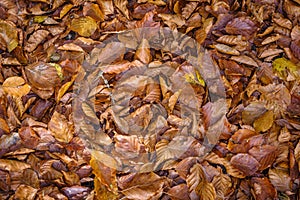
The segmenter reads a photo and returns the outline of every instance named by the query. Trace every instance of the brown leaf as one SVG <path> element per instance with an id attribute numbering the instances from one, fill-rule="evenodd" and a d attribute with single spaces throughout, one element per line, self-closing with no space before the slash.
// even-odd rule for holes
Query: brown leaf
<path id="1" fill-rule="evenodd" d="M 272 184 L 277 190 L 283 192 L 290 191 L 291 189 L 291 179 L 287 171 L 282 170 L 274 168 L 275 169 L 270 169 L 268 175 L 269 173 L 269 178 Z"/>
<path id="2" fill-rule="evenodd" d="M 190 168 L 190 173 L 186 179 L 187 184 L 189 188 L 189 191 L 196 190 L 198 187 L 202 182 L 206 182 L 206 177 L 203 169 L 201 165 L 197 163 Z"/>
<path id="3" fill-rule="evenodd" d="M 169 190 L 168 190 L 167 194 L 170 196 L 171 200 L 190 200 L 188 193 L 189 194 L 188 188 L 186 184 L 180 184 L 178 185 L 173 187 Z"/>
<path id="4" fill-rule="evenodd" d="M 30 128 L 32 127 L 21 127 L 23 128 L 19 129 L 19 134 L 23 144 L 25 145 L 23 146 L 34 149 L 38 144 L 40 139 L 36 133 Z"/>
<path id="5" fill-rule="evenodd" d="M 98 63 L 106 64 L 110 64 L 114 62 L 118 61 L 119 58 L 122 58 L 125 52 L 125 47 L 123 43 L 117 42 L 110 42 L 112 43 L 108 43 L 105 47 L 100 49 L 98 48 L 94 48 L 91 53 L 91 57 L 90 62 L 91 65 Z"/>
<path id="6" fill-rule="evenodd" d="M 59 82 L 60 84 L 60 79 L 56 70 L 55 67 L 47 63 L 42 62 L 38 62 L 31 65 L 26 66 L 25 71 L 26 74 L 30 85 L 38 89 L 45 90 L 50 90 L 54 88 Z"/>
<path id="7" fill-rule="evenodd" d="M 164 184 L 165 186 L 165 180 L 152 172 L 148 173 L 142 174 L 138 174 L 131 179 L 130 183 L 126 185 L 126 188 L 121 191 L 128 199 L 137 199 L 146 200 L 151 198 L 152 199 L 157 199 L 162 195 Z"/>
<path id="8" fill-rule="evenodd" d="M 151 62 L 152 58 L 150 50 L 150 44 L 149 46 L 148 40 L 144 39 L 143 38 L 139 46 L 138 47 L 137 52 L 136 50 L 135 58 L 138 59 L 145 64 L 149 64 Z"/>
<path id="9" fill-rule="evenodd" d="M 251 125 L 255 120 L 256 119 L 264 113 L 266 112 L 266 110 L 263 103 L 257 102 L 252 102 L 246 107 L 242 113 L 242 120 L 244 124 Z"/>
<path id="10" fill-rule="evenodd" d="M 98 5 L 93 3 L 87 2 L 86 1 L 83 8 L 83 12 L 82 10 L 84 16 L 89 16 L 95 20 L 100 22 L 104 21 L 105 16 L 104 15 L 103 11 L 100 9 Z"/>
<path id="11" fill-rule="evenodd" d="M 127 7 L 128 3 L 128 1 L 126 0 L 114 0 L 114 2 L 113 0 L 114 4 L 121 12 L 127 19 L 130 19 L 129 15 L 129 11 Z"/>
<path id="12" fill-rule="evenodd" d="M 189 2 L 191 3 L 187 3 L 186 5 L 182 10 L 182 16 L 186 19 L 188 19 L 190 16 L 194 11 L 197 6 L 198 3 L 196 2 Z"/>
<path id="13" fill-rule="evenodd" d="M 24 169 L 31 168 L 29 164 L 19 161 L 13 160 L 4 159 L 0 159 L 0 169 L 3 170 L 16 172 L 17 171 L 23 171 Z"/>
<path id="14" fill-rule="evenodd" d="M 211 200 L 215 200 L 216 198 L 216 193 L 215 189 L 212 184 L 213 183 L 210 183 L 205 181 L 203 182 L 202 182 L 197 186 L 196 191 L 200 198 L 200 199 Z"/>
<path id="15" fill-rule="evenodd" d="M 246 38 L 250 38 L 257 30 L 256 31 L 257 27 L 256 24 L 250 18 L 244 17 L 238 17 L 240 18 L 235 18 L 226 25 L 226 32 L 230 34 L 239 34 L 245 36 Z"/>
<path id="16" fill-rule="evenodd" d="M 217 200 L 218 199 L 222 199 L 226 198 L 229 193 L 231 192 L 232 184 L 231 179 L 228 175 L 224 174 L 220 174 L 220 175 L 214 177 L 212 181 L 212 183 L 216 191 Z"/>
<path id="17" fill-rule="evenodd" d="M 69 198 L 67 199 L 85 199 L 87 197 L 88 193 L 90 190 L 90 188 L 82 186 L 74 186 L 70 187 L 65 187 L 61 189 L 64 194 Z"/>
<path id="18" fill-rule="evenodd" d="M 29 38 L 27 42 L 26 41 L 24 49 L 28 52 L 31 52 L 35 50 L 38 45 L 43 41 L 45 40 L 49 33 L 47 30 L 38 30 L 32 34 Z"/>
<path id="19" fill-rule="evenodd" d="M 245 55 L 241 55 L 239 56 L 233 56 L 229 59 L 231 59 L 239 63 L 245 64 L 251 66 L 258 67 L 258 64 L 251 58 Z"/>
<path id="20" fill-rule="evenodd" d="M 1 170 L 0 171 L 0 189 L 4 191 L 8 191 L 10 190 L 11 180 L 9 173 L 5 171 Z"/>
<path id="21" fill-rule="evenodd" d="M 68 121 L 65 116 L 55 111 L 52 116 L 51 119 L 48 124 L 49 129 L 54 137 L 60 142 L 68 143 L 72 140 L 73 136 L 73 127 L 71 123 L 69 122 Z"/>
<path id="22" fill-rule="evenodd" d="M 253 177 L 251 180 L 251 184 L 253 188 L 255 197 L 258 200 L 275 199 L 277 196 L 277 192 L 274 187 L 268 179 L 264 177 L 264 178 Z"/>
<path id="23" fill-rule="evenodd" d="M 23 183 L 37 189 L 41 186 L 40 185 L 39 178 L 36 172 L 32 169 L 25 169 L 23 172 Z"/>
<path id="24" fill-rule="evenodd" d="M 17 189 L 14 196 L 15 199 L 19 199 L 34 200 L 37 192 L 39 190 L 26 185 L 20 185 Z"/>
<path id="25" fill-rule="evenodd" d="M 239 153 L 231 158 L 230 162 L 233 166 L 242 171 L 245 175 L 250 176 L 252 175 L 259 169 L 260 165 L 258 161 L 255 158 L 248 154 L 244 153 Z"/>
<path id="26" fill-rule="evenodd" d="M 269 167 L 271 166 L 271 165 L 275 160 L 277 156 L 277 151 L 276 153 L 277 148 L 273 146 L 269 145 L 265 145 L 261 146 L 253 147 L 253 148 L 249 150 L 249 154 L 253 156 L 260 164 L 259 170 L 264 170 Z"/>
<path id="27" fill-rule="evenodd" d="M 217 49 L 219 52 L 224 53 L 230 55 L 236 55 L 236 56 L 240 55 L 240 52 L 233 48 L 229 46 L 222 44 L 217 44 L 212 46 Z"/>

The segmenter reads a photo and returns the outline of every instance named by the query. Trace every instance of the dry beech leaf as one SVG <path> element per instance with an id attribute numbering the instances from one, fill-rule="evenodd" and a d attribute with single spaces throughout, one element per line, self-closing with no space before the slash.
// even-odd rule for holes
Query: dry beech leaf
<path id="1" fill-rule="evenodd" d="M 124 194 L 126 198 L 131 199 L 139 199 L 143 200 L 152 199 L 158 199 L 162 195 L 165 183 L 165 179 L 161 177 L 152 172 L 148 173 L 139 173 L 135 175 L 132 175 L 128 177 L 124 177 L 124 178 L 121 184 L 122 193 Z"/>
<path id="2" fill-rule="evenodd" d="M 95 20 L 92 18 L 88 16 L 84 17 L 76 18 L 72 20 L 70 25 L 70 29 L 76 32 L 80 35 L 86 37 L 90 37 L 96 30 L 98 26 Z"/>
<path id="3" fill-rule="evenodd" d="M 216 195 L 217 199 L 224 199 L 230 193 L 232 185 L 231 179 L 228 175 L 224 174 L 220 174 L 220 175 L 214 177 L 212 181 L 212 183 L 216 191 Z"/>
<path id="4" fill-rule="evenodd" d="M 32 187 L 25 185 L 20 185 L 15 192 L 14 197 L 15 199 L 19 199 L 34 200 L 37 192 L 39 190 Z"/>
<path id="5" fill-rule="evenodd" d="M 258 67 L 258 64 L 251 58 L 245 55 L 242 55 L 238 56 L 233 56 L 229 59 L 231 59 L 237 62 L 251 66 Z"/>
<path id="6" fill-rule="evenodd" d="M 28 52 L 31 52 L 36 49 L 36 48 L 41 42 L 45 40 L 49 33 L 47 30 L 38 30 L 36 31 L 30 36 L 28 40 L 25 44 L 25 45 L 24 49 Z"/>
<path id="7" fill-rule="evenodd" d="M 197 6 L 198 3 L 196 2 L 191 2 L 187 4 L 186 5 L 182 10 L 182 16 L 186 19 L 188 19 L 193 12 Z"/>
<path id="8" fill-rule="evenodd" d="M 179 90 L 173 94 L 169 99 L 168 106 L 170 110 L 171 114 L 172 113 L 175 106 L 182 91 L 183 90 Z"/>
<path id="9" fill-rule="evenodd" d="M 205 174 L 201 165 L 197 163 L 191 167 L 190 170 L 190 174 L 188 176 L 186 180 L 190 191 L 195 190 L 196 190 L 200 183 L 205 182 L 206 182 L 206 179 Z"/>
<path id="10" fill-rule="evenodd" d="M 83 112 L 85 115 L 89 120 L 91 122 L 94 124 L 99 124 L 99 121 L 94 110 L 88 103 L 84 102 L 83 101 L 81 107 L 83 111 Z"/>
<path id="11" fill-rule="evenodd" d="M 90 64 L 95 64 L 99 62 L 103 64 L 110 64 L 117 61 L 120 57 L 121 59 L 125 52 L 125 47 L 123 43 L 117 42 L 110 42 L 112 43 L 108 43 L 104 48 L 99 49 L 97 48 L 93 49 L 91 53 Z"/>
<path id="12" fill-rule="evenodd" d="M 22 171 L 26 169 L 30 168 L 32 167 L 28 164 L 20 161 L 4 159 L 0 159 L 0 169 L 3 170 L 7 171 L 14 172 Z"/>
<path id="13" fill-rule="evenodd" d="M 12 23 L 7 22 L 9 21 L 5 21 L 1 19 L 0 20 L 0 39 L 2 39 L 5 41 L 6 45 L 6 47 L 8 51 L 9 52 L 13 51 L 18 45 L 18 35 L 16 26 Z"/>
<path id="14" fill-rule="evenodd" d="M 230 162 L 233 166 L 242 171 L 245 175 L 250 176 L 252 175 L 259 169 L 260 165 L 258 161 L 252 156 L 248 154 L 244 153 L 239 153 L 231 158 Z"/>
<path id="15" fill-rule="evenodd" d="M 54 137 L 60 142 L 68 143 L 72 140 L 73 136 L 73 128 L 71 123 L 69 122 L 68 121 L 65 116 L 55 111 L 53 114 L 51 119 L 48 124 L 49 129 Z"/>
<path id="16" fill-rule="evenodd" d="M 272 184 L 277 190 L 283 192 L 290 191 L 291 189 L 291 178 L 289 176 L 288 172 L 283 170 L 274 168 L 275 169 L 270 169 L 268 175 L 269 173 L 269 178 Z"/>
<path id="17" fill-rule="evenodd" d="M 31 88 L 28 84 L 26 84 L 24 79 L 20 77 L 14 76 L 15 77 L 10 77 L 5 80 L 2 85 L 3 87 L 4 92 L 5 92 L 10 95 L 15 97 L 19 97 L 19 98 L 29 93 Z"/>
<path id="18" fill-rule="evenodd" d="M 127 19 L 130 19 L 129 15 L 129 11 L 127 7 L 128 3 L 128 1 L 126 0 L 114 0 L 114 2 L 113 0 L 114 4 L 121 12 Z"/>
<path id="19" fill-rule="evenodd" d="M 206 181 L 202 182 L 197 186 L 196 191 L 200 198 L 200 199 L 215 200 L 216 198 L 216 193 L 215 189 L 212 184 L 213 183 L 210 183 Z"/>
<path id="20" fill-rule="evenodd" d="M 56 70 L 55 67 L 47 63 L 42 62 L 38 62 L 31 65 L 26 66 L 25 71 L 26 74 L 30 85 L 38 89 L 45 90 L 50 90 L 54 88 L 59 82 L 60 84 L 60 79 Z"/>
<path id="21" fill-rule="evenodd" d="M 251 184 L 253 188 L 255 197 L 258 200 L 275 199 L 277 196 L 277 192 L 274 187 L 268 179 L 264 177 L 264 178 L 253 177 L 251 180 Z"/>
<path id="22" fill-rule="evenodd" d="M 254 121 L 253 126 L 257 132 L 264 132 L 268 130 L 272 127 L 274 119 L 274 114 L 272 110 L 270 110 L 268 111 L 263 114 L 258 118 Z"/>
<path id="23" fill-rule="evenodd" d="M 233 48 L 229 46 L 222 44 L 217 44 L 212 46 L 217 49 L 219 52 L 224 53 L 230 55 L 236 55 L 236 56 L 240 55 L 240 52 Z"/>
<path id="24" fill-rule="evenodd" d="M 168 190 L 167 194 L 169 195 L 172 200 L 190 200 L 188 193 L 189 194 L 188 188 L 186 184 L 180 184 L 178 185 L 177 185 L 173 187 L 169 190 Z"/>
<path id="25" fill-rule="evenodd" d="M 275 160 L 277 156 L 277 151 L 276 153 L 277 148 L 273 146 L 269 145 L 265 145 L 261 146 L 253 147 L 253 148 L 249 150 L 249 154 L 253 156 L 260 164 L 259 170 L 264 170 L 269 167 L 271 166 L 271 165 Z"/>
<path id="26" fill-rule="evenodd" d="M 148 64 L 152 61 L 152 57 L 150 51 L 150 46 L 148 42 L 148 40 L 144 39 L 143 38 L 139 46 L 138 47 L 137 52 L 136 50 L 135 58 L 140 60 L 142 62 L 146 64 Z"/>
<path id="27" fill-rule="evenodd" d="M 68 43 L 63 45 L 57 48 L 60 50 L 71 51 L 81 52 L 84 52 L 84 50 L 79 46 L 73 43 Z"/>
<path id="28" fill-rule="evenodd" d="M 82 11 L 84 16 L 89 16 L 95 20 L 100 22 L 104 21 L 105 16 L 104 15 L 103 11 L 100 9 L 98 5 L 90 2 L 85 2 L 83 9 L 83 11 Z"/>
<path id="29" fill-rule="evenodd" d="M 237 34 L 242 35 L 248 38 L 249 38 L 258 30 L 256 30 L 257 28 L 255 22 L 253 22 L 250 18 L 244 17 L 238 17 L 240 18 L 235 18 L 226 25 L 226 32 L 230 34 Z"/>
<path id="30" fill-rule="evenodd" d="M 106 16 L 112 14 L 114 14 L 113 0 L 97 0 L 98 5 L 99 3 L 100 9 L 104 14 Z"/>

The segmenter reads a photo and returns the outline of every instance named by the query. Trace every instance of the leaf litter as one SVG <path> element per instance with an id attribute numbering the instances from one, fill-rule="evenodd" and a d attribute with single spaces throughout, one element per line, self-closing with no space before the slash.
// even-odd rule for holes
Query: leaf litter
<path id="1" fill-rule="evenodd" d="M 254 1 L 217 1 L 141 0 L 137 1 L 119 0 L 73 1 L 66 3 L 62 0 L 16 1 L 0 1 L 0 199 L 163 199 L 185 200 L 204 199 L 277 199 L 296 200 L 300 198 L 299 190 L 300 150 L 299 136 L 300 126 L 300 85 L 299 81 L 300 57 L 300 2 L 296 0 Z M 214 103 L 210 102 L 206 77 L 185 62 L 184 57 L 167 52 L 173 48 L 184 44 L 177 43 L 165 50 L 159 50 L 160 45 L 166 42 L 167 38 L 158 38 L 156 44 L 149 44 L 152 39 L 164 33 L 159 33 L 159 27 L 168 27 L 173 31 L 188 35 L 196 40 L 206 51 L 205 56 L 213 58 L 213 63 L 205 62 L 208 66 L 217 66 L 226 91 L 226 103 L 228 110 L 225 117 L 221 118 L 218 114 L 222 102 Z M 148 32 L 138 31 L 134 32 L 135 41 L 131 40 L 132 35 L 119 35 L 117 40 L 106 44 L 105 40 L 115 34 L 126 30 L 149 27 L 153 30 Z M 72 104 L 79 79 L 83 82 L 80 98 L 85 99 L 78 107 L 82 115 L 74 114 Z M 128 79 L 121 85 L 116 86 L 116 82 L 132 69 L 145 75 Z M 89 73 L 95 63 L 100 63 L 101 77 L 98 85 L 91 84 L 97 74 Z M 216 144 L 211 152 L 206 152 L 202 144 L 204 136 L 211 142 Z M 87 147 L 77 132 L 84 132 L 91 144 Z M 143 137 L 125 134 L 130 130 L 143 133 Z M 221 136 L 217 140 L 213 132 L 206 132 L 210 126 Z M 134 94 L 129 100 L 126 95 L 130 88 L 135 88 Z M 112 93 L 116 88 L 119 92 L 114 96 L 116 103 L 112 105 Z M 200 110 L 200 116 L 188 110 Z M 79 131 L 74 121 L 81 121 Z M 94 124 L 101 124 L 101 128 L 95 129 Z M 164 70 L 170 65 L 173 71 Z M 189 114 L 181 116 L 182 110 Z M 193 99 L 189 89 L 195 94 Z M 127 109 L 124 102 L 131 106 Z M 185 84 L 190 85 L 182 90 Z"/>

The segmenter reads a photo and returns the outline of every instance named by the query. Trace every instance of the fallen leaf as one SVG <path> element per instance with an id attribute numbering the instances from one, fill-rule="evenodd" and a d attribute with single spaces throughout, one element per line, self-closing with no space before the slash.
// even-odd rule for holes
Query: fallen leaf
<path id="1" fill-rule="evenodd" d="M 84 17 L 76 18 L 72 20 L 70 25 L 70 29 L 76 32 L 80 35 L 86 37 L 90 37 L 96 30 L 98 26 L 95 20 L 92 18 L 88 16 Z"/>
<path id="2" fill-rule="evenodd" d="M 27 84 L 26 84 L 24 79 L 20 77 L 14 76 L 15 77 L 10 77 L 5 80 L 2 85 L 3 87 L 4 92 L 5 92 L 10 95 L 14 97 L 16 97 L 20 98 L 23 96 L 24 96 L 30 92 L 31 87 Z"/>
<path id="3" fill-rule="evenodd" d="M 69 122 L 68 121 L 65 116 L 55 111 L 52 116 L 51 119 L 48 124 L 49 129 L 54 137 L 60 142 L 68 143 L 72 140 L 73 136 L 73 127 L 71 123 Z"/>
<path id="4" fill-rule="evenodd" d="M 264 132 L 268 130 L 272 127 L 274 120 L 274 114 L 272 110 L 270 110 L 266 112 L 259 117 L 254 121 L 253 126 L 257 132 Z"/>

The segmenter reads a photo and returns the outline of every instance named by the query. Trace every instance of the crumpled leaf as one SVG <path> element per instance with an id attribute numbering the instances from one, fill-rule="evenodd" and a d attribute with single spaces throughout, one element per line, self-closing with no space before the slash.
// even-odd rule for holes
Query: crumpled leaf
<path id="1" fill-rule="evenodd" d="M 70 25 L 70 29 L 76 32 L 80 35 L 86 37 L 90 37 L 96 30 L 98 26 L 95 20 L 92 18 L 88 16 L 84 17 L 76 18 L 72 20 Z"/>
<path id="2" fill-rule="evenodd" d="M 282 170 L 274 168 L 275 169 L 270 169 L 268 175 L 269 173 L 269 178 L 272 184 L 277 190 L 283 192 L 290 191 L 291 189 L 291 177 L 289 177 L 289 175 L 287 171 Z"/>
<path id="3" fill-rule="evenodd" d="M 9 52 L 13 51 L 18 45 L 18 34 L 16 26 L 13 23 L 0 19 L 0 40 L 2 39 L 5 41 L 6 45 L 6 47 L 8 51 Z"/>
<path id="4" fill-rule="evenodd" d="M 114 4 L 121 12 L 127 19 L 130 19 L 129 15 L 129 11 L 127 7 L 128 3 L 128 1 L 126 0 L 114 0 Z"/>
<path id="5" fill-rule="evenodd" d="M 49 31 L 45 30 L 38 30 L 34 32 L 29 38 L 25 44 L 25 45 L 24 49 L 28 52 L 30 52 L 34 51 L 41 42 L 45 40 L 49 33 Z"/>
<path id="6" fill-rule="evenodd" d="M 277 192 L 274 187 L 268 179 L 264 177 L 264 178 L 253 177 L 251 180 L 251 182 L 254 192 L 255 196 L 257 200 L 274 199 L 277 197 Z"/>

